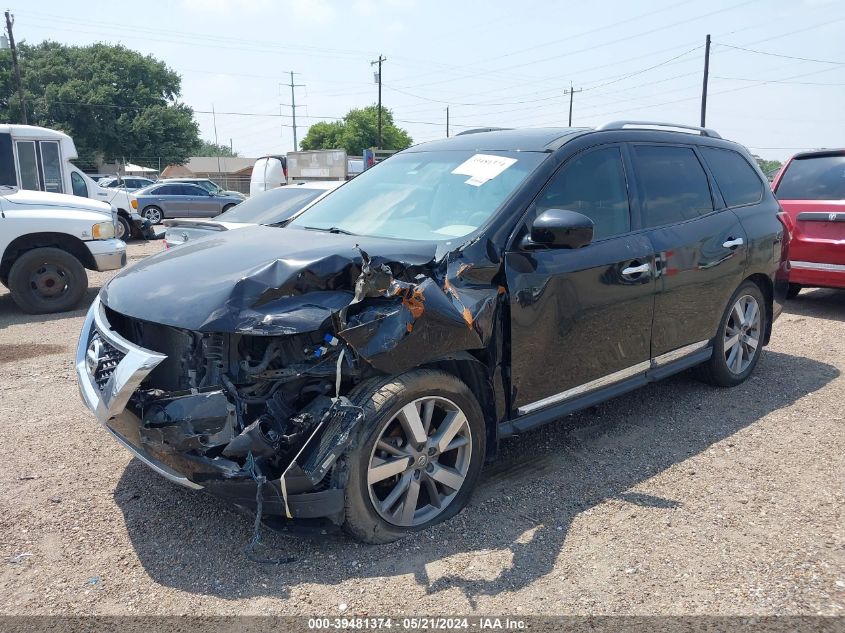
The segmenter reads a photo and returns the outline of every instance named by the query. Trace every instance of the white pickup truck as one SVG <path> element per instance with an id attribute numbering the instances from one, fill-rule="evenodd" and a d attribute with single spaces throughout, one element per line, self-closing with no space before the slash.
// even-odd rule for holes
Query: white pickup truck
<path id="1" fill-rule="evenodd" d="M 107 203 L 69 195 L 0 187 L 0 282 L 8 288 L 15 303 L 26 312 L 35 313 L 61 312 L 71 309 L 81 301 L 88 287 L 86 269 L 103 271 L 121 268 L 126 264 L 126 244 L 115 237 L 116 217 Z"/>

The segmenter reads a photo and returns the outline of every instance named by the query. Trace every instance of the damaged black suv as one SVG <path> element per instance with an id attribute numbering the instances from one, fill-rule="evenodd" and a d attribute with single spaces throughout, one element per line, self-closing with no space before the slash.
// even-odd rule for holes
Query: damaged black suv
<path id="1" fill-rule="evenodd" d="M 220 233 L 134 264 L 105 286 L 89 311 L 77 350 L 77 372 L 84 401 L 116 439 L 147 465 L 170 480 L 263 512 L 293 518 L 328 518 L 366 542 L 386 542 L 453 516 L 466 504 L 485 460 L 493 457 L 499 440 L 693 366 L 716 386 L 739 385 L 753 371 L 787 291 L 786 244 L 779 206 L 747 150 L 706 129 L 619 122 L 593 130 L 575 128 L 484 131 L 420 145 L 392 156 L 310 207 L 284 226 L 259 226 Z"/>

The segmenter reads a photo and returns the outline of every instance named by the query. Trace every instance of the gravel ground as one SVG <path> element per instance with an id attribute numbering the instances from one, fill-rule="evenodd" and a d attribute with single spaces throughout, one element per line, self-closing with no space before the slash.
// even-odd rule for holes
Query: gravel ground
<path id="1" fill-rule="evenodd" d="M 471 505 L 456 518 L 424 533 L 387 546 L 361 546 L 341 534 L 295 535 L 264 531 L 263 553 L 271 557 L 293 552 L 297 561 L 282 567 L 256 565 L 241 554 L 251 535 L 251 520 L 206 495 L 178 488 L 147 469 L 101 430 L 79 399 L 71 359 L 85 311 L 39 317 L 22 314 L 0 289 L 0 408 L 3 432 L 0 447 L 0 614 L 341 614 L 397 615 L 431 613 L 566 614 L 842 614 L 845 607 L 845 563 L 842 512 L 845 499 L 845 378 L 845 292 L 805 290 L 776 324 L 772 341 L 751 380 L 734 390 L 716 390 L 683 374 L 504 443 L 500 459 L 489 467 Z M 158 242 L 130 245 L 131 259 L 138 259 L 163 248 Z M 90 274 L 90 300 L 110 274 Z"/>

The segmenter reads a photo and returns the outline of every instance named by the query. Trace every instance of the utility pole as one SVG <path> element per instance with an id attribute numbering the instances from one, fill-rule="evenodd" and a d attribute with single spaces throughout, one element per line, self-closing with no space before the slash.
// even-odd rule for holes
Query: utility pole
<path id="1" fill-rule="evenodd" d="M 446 136 L 448 139 L 450 135 L 449 122 L 449 106 L 447 106 L 446 109 Z"/>
<path id="2" fill-rule="evenodd" d="M 703 81 L 701 103 L 701 109 L 700 126 L 705 128 L 706 116 L 707 92 L 708 88 L 709 68 L 709 62 L 711 42 L 711 38 L 710 34 L 706 34 L 705 51 L 705 55 Z"/>
<path id="3" fill-rule="evenodd" d="M 7 9 L 5 13 L 6 26 L 8 34 L 10 47 L 18 94 L 22 112 L 22 120 L 23 124 L 28 124 L 27 112 L 18 60 L 17 51 L 12 28 L 14 22 L 14 18 Z"/>
<path id="4" fill-rule="evenodd" d="M 217 158 L 218 178 L 221 170 L 220 167 L 220 157 L 219 150 L 217 129 L 216 122 L 216 116 L 215 107 L 212 102 L 213 125 L 214 131 L 214 141 L 216 148 Z"/>
<path id="5" fill-rule="evenodd" d="M 296 117 L 296 108 L 302 106 L 297 106 L 295 102 L 295 87 L 304 87 L 304 84 L 294 84 L 294 75 L 301 74 L 289 70 L 290 78 L 290 84 L 279 84 L 282 85 L 286 85 L 290 87 L 291 95 L 291 104 L 281 104 L 284 105 L 288 105 L 291 107 L 292 115 L 292 123 L 293 137 L 294 151 L 298 151 L 298 143 Z"/>
<path id="6" fill-rule="evenodd" d="M 378 149 L 382 149 L 382 63 L 387 60 L 381 54 L 378 59 L 378 60 L 371 62 L 371 66 L 378 64 L 378 71 L 376 76 L 376 80 L 378 84 Z"/>
<path id="7" fill-rule="evenodd" d="M 576 92 L 580 92 L 584 89 L 574 89 L 571 82 L 570 85 L 570 89 L 564 91 L 564 95 L 568 94 L 570 96 L 569 107 L 569 113 L 568 126 L 571 127 L 572 125 L 573 101 L 574 99 L 574 95 Z"/>

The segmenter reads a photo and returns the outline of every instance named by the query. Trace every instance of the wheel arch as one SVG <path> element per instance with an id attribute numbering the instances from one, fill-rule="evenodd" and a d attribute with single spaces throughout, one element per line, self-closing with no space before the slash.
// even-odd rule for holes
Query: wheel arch
<path id="1" fill-rule="evenodd" d="M 75 236 L 63 233 L 41 232 L 23 235 L 12 241 L 6 248 L 0 260 L 0 279 L 7 280 L 13 264 L 22 253 L 38 248 L 55 247 L 65 251 L 74 256 L 87 269 L 96 270 L 96 263 L 93 256 L 83 241 Z"/>
<path id="2" fill-rule="evenodd" d="M 766 320 L 766 326 L 763 343 L 765 345 L 769 343 L 772 329 L 773 303 L 774 290 L 773 283 L 770 277 L 761 273 L 756 273 L 747 277 L 744 281 L 749 281 L 757 285 L 763 295 L 765 301 L 768 317 Z"/>
<path id="3" fill-rule="evenodd" d="M 486 460 L 494 459 L 497 448 L 499 416 L 496 405 L 497 401 L 493 385 L 492 375 L 488 367 L 468 352 L 464 351 L 451 354 L 447 357 L 430 361 L 419 367 L 421 369 L 436 369 L 452 375 L 466 384 L 477 400 L 485 418 L 486 438 Z"/>

